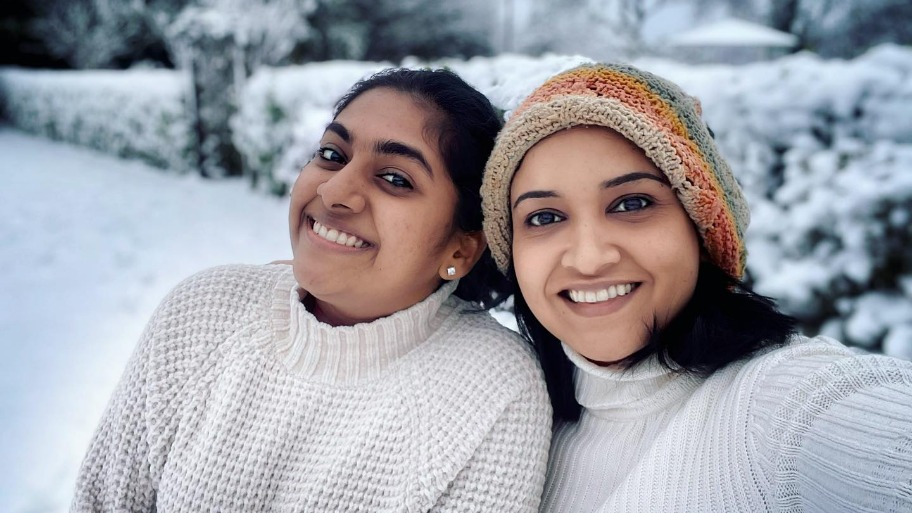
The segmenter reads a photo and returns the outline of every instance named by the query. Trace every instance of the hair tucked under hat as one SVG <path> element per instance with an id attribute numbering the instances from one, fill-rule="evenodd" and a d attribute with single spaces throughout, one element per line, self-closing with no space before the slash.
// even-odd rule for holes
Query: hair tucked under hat
<path id="1" fill-rule="evenodd" d="M 485 231 L 490 248 L 500 270 L 506 274 L 511 258 L 511 216 L 509 197 L 512 178 L 526 152 L 540 140 L 562 129 L 583 125 L 607 127 L 618 132 L 638 146 L 668 178 L 679 199 L 697 228 L 710 259 L 733 278 L 742 278 L 746 256 L 743 235 L 749 221 L 748 206 L 728 165 L 722 157 L 701 115 L 699 103 L 670 81 L 628 65 L 610 64 L 586 64 L 554 76 L 532 93 L 514 112 L 503 128 L 487 164 L 482 190 Z"/>

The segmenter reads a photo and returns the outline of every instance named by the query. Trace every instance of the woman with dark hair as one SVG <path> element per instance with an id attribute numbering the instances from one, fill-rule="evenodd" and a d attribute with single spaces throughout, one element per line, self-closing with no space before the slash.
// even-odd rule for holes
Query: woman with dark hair
<path id="1" fill-rule="evenodd" d="M 487 99 L 451 72 L 401 69 L 383 72 L 359 83 L 340 101 L 311 161 L 302 170 L 291 192 L 289 223 L 293 257 L 291 265 L 227 266 L 205 271 L 181 283 L 161 304 L 148 325 L 94 437 L 78 479 L 72 511 L 535 511 L 543 484 L 551 419 L 546 390 L 531 348 L 483 312 L 503 299 L 506 283 L 492 261 L 482 233 L 479 190 L 482 171 L 501 122 Z"/>
<path id="2" fill-rule="evenodd" d="M 556 420 L 542 511 L 818 511 L 912 512 L 912 364 L 889 357 L 857 354 L 829 338 L 808 339 L 795 334 L 795 320 L 777 311 L 771 299 L 755 294 L 742 280 L 746 255 L 743 238 L 750 214 L 740 189 L 700 115 L 699 103 L 667 80 L 629 66 L 594 63 L 559 74 L 542 85 L 516 109 L 502 131 L 488 163 L 482 191 L 486 234 L 498 267 L 516 283 L 515 309 L 520 329 L 536 346 L 544 370 Z"/>

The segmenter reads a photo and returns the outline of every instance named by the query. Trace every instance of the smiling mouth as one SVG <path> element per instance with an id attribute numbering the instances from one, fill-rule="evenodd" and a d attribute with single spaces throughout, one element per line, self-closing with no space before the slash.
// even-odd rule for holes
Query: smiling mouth
<path id="1" fill-rule="evenodd" d="M 576 290 L 570 289 L 564 292 L 564 295 L 571 301 L 575 303 L 586 303 L 590 304 L 597 303 L 601 303 L 618 297 L 625 296 L 638 287 L 639 283 L 628 283 L 622 284 L 612 285 L 606 288 L 593 290 Z"/>
<path id="2" fill-rule="evenodd" d="M 312 232 L 319 237 L 333 243 L 343 246 L 357 248 L 362 248 L 369 247 L 371 244 L 363 240 L 354 235 L 343 232 L 334 228 L 329 228 L 312 218 L 310 219 Z"/>

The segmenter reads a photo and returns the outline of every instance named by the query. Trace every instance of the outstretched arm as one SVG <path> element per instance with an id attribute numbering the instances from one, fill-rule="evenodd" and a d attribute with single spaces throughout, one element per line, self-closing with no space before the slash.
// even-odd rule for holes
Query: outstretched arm
<path id="1" fill-rule="evenodd" d="M 809 371 L 779 406 L 768 431 L 779 455 L 773 459 L 777 500 L 782 507 L 787 504 L 798 505 L 804 512 L 912 512 L 912 363 L 882 356 L 858 356 L 852 355 L 815 368 L 810 360 L 795 360 L 789 367 L 800 368 L 805 362 Z"/>

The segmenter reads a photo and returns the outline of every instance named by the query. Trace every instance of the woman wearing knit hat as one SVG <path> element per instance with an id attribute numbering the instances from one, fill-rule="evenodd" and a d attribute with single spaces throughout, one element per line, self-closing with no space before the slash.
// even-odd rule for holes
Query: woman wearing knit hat
<path id="1" fill-rule="evenodd" d="M 808 339 L 795 334 L 795 320 L 777 311 L 771 301 L 752 292 L 741 280 L 745 265 L 744 233 L 750 213 L 737 183 L 700 116 L 699 104 L 667 80 L 629 66 L 594 64 L 564 72 L 547 81 L 518 107 L 502 131 L 487 166 L 482 192 L 486 235 L 499 268 L 516 282 L 515 307 L 520 329 L 537 347 L 548 384 L 556 420 L 543 511 L 820 511 L 912 512 L 912 363 L 882 356 L 858 355 L 830 338 Z"/>
<path id="2" fill-rule="evenodd" d="M 532 350 L 515 334 L 501 327 L 483 311 L 503 295 L 482 234 L 479 188 L 484 165 L 502 123 L 488 100 L 456 75 L 444 70 L 388 70 L 357 84 L 339 103 L 311 161 L 303 168 L 292 190 L 289 218 L 293 265 L 225 266 L 201 273 L 178 285 L 153 316 L 99 426 L 80 471 L 72 511 L 262 512 L 267 511 L 537 511 L 544 479 L 551 421 L 546 389 Z"/>

